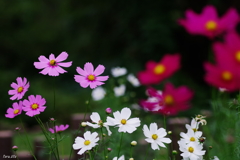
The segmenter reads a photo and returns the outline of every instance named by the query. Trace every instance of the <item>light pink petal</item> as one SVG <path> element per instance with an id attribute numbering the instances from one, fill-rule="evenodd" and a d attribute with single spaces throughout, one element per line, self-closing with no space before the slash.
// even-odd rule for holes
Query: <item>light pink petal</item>
<path id="1" fill-rule="evenodd" d="M 51 76 L 59 76 L 59 72 L 54 68 L 50 68 L 49 73 L 47 73 Z"/>
<path id="2" fill-rule="evenodd" d="M 55 58 L 54 54 L 51 53 L 49 56 L 49 60 L 55 60 Z"/>
<path id="3" fill-rule="evenodd" d="M 15 90 L 9 90 L 8 93 L 9 95 L 13 95 L 19 93 Z"/>
<path id="4" fill-rule="evenodd" d="M 40 69 L 41 69 L 45 68 L 49 66 L 47 61 L 47 63 L 38 62 L 34 62 L 34 64 L 35 68 Z"/>
<path id="5" fill-rule="evenodd" d="M 15 80 L 17 80 L 17 84 L 20 86 L 22 86 L 23 85 L 22 80 L 22 79 L 23 78 L 19 77 Z"/>
<path id="6" fill-rule="evenodd" d="M 23 86 L 25 86 L 27 82 L 27 80 L 24 76 L 23 81 Z"/>
<path id="7" fill-rule="evenodd" d="M 98 76 L 97 78 L 96 76 L 96 81 L 104 81 L 108 80 L 109 76 Z"/>
<path id="8" fill-rule="evenodd" d="M 70 62 L 58 63 L 56 63 L 60 66 L 65 67 L 70 67 L 72 65 L 72 61 Z"/>
<path id="9" fill-rule="evenodd" d="M 38 111 L 43 112 L 44 111 L 46 107 L 40 107 L 39 106 Z"/>
<path id="10" fill-rule="evenodd" d="M 97 87 L 99 83 L 95 82 L 89 82 L 90 84 L 90 88 L 93 89 Z"/>
<path id="11" fill-rule="evenodd" d="M 86 80 L 80 82 L 81 87 L 86 88 L 89 86 L 90 82 L 89 82 Z"/>
<path id="12" fill-rule="evenodd" d="M 94 72 L 92 73 L 96 76 L 97 76 L 103 73 L 105 69 L 106 68 L 102 65 L 98 65 Z"/>
<path id="13" fill-rule="evenodd" d="M 56 69 L 55 70 L 60 73 L 63 73 L 68 72 L 66 71 L 60 67 L 58 66 L 54 68 Z"/>
<path id="14" fill-rule="evenodd" d="M 56 57 L 56 61 L 59 62 L 66 60 L 68 56 L 67 52 L 61 52 L 63 53 L 59 53 L 61 54 Z"/>
<path id="15" fill-rule="evenodd" d="M 48 74 L 51 68 L 50 67 L 46 67 L 48 68 L 44 68 L 41 72 L 38 72 L 44 75 Z"/>
<path id="16" fill-rule="evenodd" d="M 84 65 L 84 70 L 89 74 L 93 74 L 94 69 L 92 63 L 88 62 Z"/>
<path id="17" fill-rule="evenodd" d="M 26 114 L 27 115 L 31 117 L 32 117 L 37 114 L 36 113 L 35 111 L 34 111 L 27 111 Z"/>
<path id="18" fill-rule="evenodd" d="M 13 82 L 12 84 L 11 82 L 11 87 L 15 89 L 19 88 L 18 87 L 18 85 L 17 84 Z"/>
<path id="19" fill-rule="evenodd" d="M 54 133 L 54 130 L 51 128 L 49 128 L 49 131 L 52 133 Z"/>
<path id="20" fill-rule="evenodd" d="M 76 70 L 80 75 L 87 76 L 89 74 L 81 68 L 79 67 L 77 67 Z"/>
<path id="21" fill-rule="evenodd" d="M 36 99 L 34 95 L 30 95 L 29 97 L 28 95 L 28 98 L 30 102 L 31 103 L 35 103 L 36 101 Z"/>
<path id="22" fill-rule="evenodd" d="M 30 106 L 30 102 L 27 100 L 23 100 L 23 106 L 29 107 Z"/>
<path id="23" fill-rule="evenodd" d="M 11 97 L 9 98 L 12 100 L 14 100 L 18 98 L 18 94 L 16 94 Z"/>
<path id="24" fill-rule="evenodd" d="M 45 56 L 41 56 L 38 58 L 40 62 L 48 63 L 49 62 L 49 58 L 48 60 Z"/>
<path id="25" fill-rule="evenodd" d="M 76 82 L 81 83 L 82 81 L 86 81 L 86 77 L 81 76 L 77 75 L 74 75 L 74 78 Z"/>

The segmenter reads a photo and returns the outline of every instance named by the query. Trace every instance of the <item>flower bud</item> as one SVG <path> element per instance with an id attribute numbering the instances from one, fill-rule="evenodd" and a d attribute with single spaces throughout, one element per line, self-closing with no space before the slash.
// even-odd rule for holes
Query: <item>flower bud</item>
<path id="1" fill-rule="evenodd" d="M 106 108 L 106 110 L 105 110 L 107 114 L 111 114 L 112 113 L 112 109 L 110 108 Z"/>
<path id="2" fill-rule="evenodd" d="M 173 155 L 177 155 L 179 153 L 175 150 L 173 150 L 172 153 Z"/>
<path id="3" fill-rule="evenodd" d="M 202 144 L 205 140 L 205 138 L 201 137 L 199 139 L 200 144 L 201 142 Z"/>
<path id="4" fill-rule="evenodd" d="M 134 158 L 130 158 L 129 160 L 134 160 Z"/>
<path id="5" fill-rule="evenodd" d="M 132 146 L 136 146 L 137 144 L 137 142 L 136 141 L 132 141 L 131 144 Z"/>
<path id="6" fill-rule="evenodd" d="M 86 122 L 82 122 L 81 125 L 82 127 L 86 127 L 87 125 L 87 123 Z"/>
<path id="7" fill-rule="evenodd" d="M 17 146 L 13 146 L 12 149 L 15 153 L 18 149 L 18 147 Z"/>
<path id="8" fill-rule="evenodd" d="M 107 148 L 108 152 L 111 152 L 113 150 L 111 148 Z"/>
<path id="9" fill-rule="evenodd" d="M 50 122 L 52 122 L 57 121 L 53 118 L 50 118 Z"/>
<path id="10" fill-rule="evenodd" d="M 20 131 L 22 129 L 18 127 L 17 128 L 16 126 L 15 131 Z"/>
<path id="11" fill-rule="evenodd" d="M 172 133 L 172 131 L 168 131 L 168 135 L 171 135 Z"/>

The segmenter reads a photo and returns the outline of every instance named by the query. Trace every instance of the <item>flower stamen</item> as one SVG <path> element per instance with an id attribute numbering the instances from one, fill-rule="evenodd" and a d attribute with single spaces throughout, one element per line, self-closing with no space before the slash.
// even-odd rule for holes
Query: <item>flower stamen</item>
<path id="1" fill-rule="evenodd" d="M 194 148 L 193 147 L 189 147 L 188 150 L 189 152 L 193 153 L 194 152 Z"/>
<path id="2" fill-rule="evenodd" d="M 210 31 L 212 31 L 216 30 L 217 26 L 217 23 L 215 21 L 209 20 L 211 21 L 207 21 L 205 25 L 206 29 Z"/>
<path id="3" fill-rule="evenodd" d="M 17 90 L 18 93 L 21 93 L 22 92 L 24 88 L 23 87 L 19 87 Z"/>
<path id="4" fill-rule="evenodd" d="M 31 108 L 34 110 L 38 109 L 39 105 L 35 103 L 31 105 Z"/>
<path id="5" fill-rule="evenodd" d="M 91 74 L 86 78 L 90 81 L 94 81 L 95 80 L 95 76 Z"/>
<path id="6" fill-rule="evenodd" d="M 222 79 L 226 81 L 230 81 L 232 78 L 232 73 L 228 71 L 224 71 L 223 73 L 222 71 Z"/>
<path id="7" fill-rule="evenodd" d="M 164 101 L 166 105 L 173 105 L 174 101 L 173 97 L 171 95 L 167 95 L 164 97 Z"/>
<path id="8" fill-rule="evenodd" d="M 153 134 L 152 137 L 152 139 L 156 140 L 158 137 L 158 135 L 157 134 Z"/>
<path id="9" fill-rule="evenodd" d="M 18 109 L 14 110 L 14 114 L 18 114 L 20 111 L 21 110 Z"/>
<path id="10" fill-rule="evenodd" d="M 191 136 L 190 141 L 194 141 L 193 142 L 196 140 L 194 139 L 196 138 L 192 137 Z"/>
<path id="11" fill-rule="evenodd" d="M 154 73 L 158 75 L 164 73 L 165 69 L 165 66 L 161 64 L 158 64 L 154 69 Z"/>
<path id="12" fill-rule="evenodd" d="M 235 57 L 238 63 L 239 61 L 240 63 L 240 51 L 237 51 L 235 55 Z"/>
<path id="13" fill-rule="evenodd" d="M 56 65 L 56 61 L 54 60 L 50 60 L 50 62 L 49 62 L 51 66 L 55 66 Z"/>
<path id="14" fill-rule="evenodd" d="M 121 124 L 125 125 L 127 121 L 126 119 L 122 119 L 121 122 Z"/>
<path id="15" fill-rule="evenodd" d="M 89 145 L 91 142 L 89 140 L 85 140 L 84 145 Z"/>

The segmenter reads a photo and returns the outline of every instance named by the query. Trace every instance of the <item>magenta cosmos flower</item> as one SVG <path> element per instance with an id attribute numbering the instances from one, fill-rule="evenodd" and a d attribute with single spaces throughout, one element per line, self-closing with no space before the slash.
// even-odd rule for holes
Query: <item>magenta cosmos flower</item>
<path id="1" fill-rule="evenodd" d="M 139 72 L 137 76 L 141 84 L 146 85 L 154 84 L 158 84 L 163 80 L 169 77 L 170 76 L 180 68 L 180 56 L 179 54 L 175 54 L 171 55 L 172 54 L 166 54 L 162 59 L 160 62 L 148 61 L 146 64 L 146 70 L 142 71 Z"/>
<path id="2" fill-rule="evenodd" d="M 92 63 L 87 62 L 84 66 L 84 70 L 79 67 L 77 67 L 76 71 L 81 75 L 75 75 L 74 77 L 75 81 L 79 83 L 81 87 L 86 88 L 90 85 L 90 87 L 91 89 L 96 88 L 96 87 L 101 85 L 104 84 L 102 81 L 106 81 L 109 77 L 110 76 L 98 76 L 104 72 L 105 68 L 103 65 L 98 65 L 96 69 L 94 70 Z"/>
<path id="3" fill-rule="evenodd" d="M 167 83 L 165 86 L 163 91 L 162 92 L 158 91 L 153 88 L 149 88 L 147 91 L 149 98 L 146 100 L 144 100 L 140 101 L 140 105 L 145 109 L 150 111 L 154 113 L 159 113 L 165 115 L 175 115 L 180 111 L 182 111 L 187 109 L 190 107 L 189 102 L 193 96 L 193 92 L 187 87 L 185 86 L 181 86 L 177 88 L 174 87 L 171 83 Z"/>
<path id="4" fill-rule="evenodd" d="M 25 114 L 31 117 L 32 117 L 39 114 L 45 110 L 46 106 L 44 106 L 46 102 L 46 100 L 45 99 L 40 96 L 42 95 L 36 95 L 36 98 L 34 95 L 30 95 L 29 97 L 28 95 L 28 100 L 24 100 L 23 103 L 24 107 L 22 109 L 27 113 Z"/>
<path id="5" fill-rule="evenodd" d="M 27 82 L 27 80 L 24 76 L 23 80 L 21 77 L 19 77 L 16 79 L 17 83 L 14 83 L 14 81 L 11 85 L 11 86 L 13 89 L 14 90 L 9 90 L 8 93 L 9 95 L 13 95 L 13 96 L 9 98 L 12 100 L 18 99 L 16 100 L 22 99 L 22 98 L 26 92 L 27 92 L 30 85 L 29 86 L 29 82 Z"/>
<path id="6" fill-rule="evenodd" d="M 72 61 L 70 62 L 61 62 L 65 60 L 66 60 L 68 56 L 67 52 L 63 52 L 55 58 L 54 54 L 50 54 L 49 58 L 48 60 L 45 56 L 41 56 L 38 58 L 40 62 L 34 62 L 34 66 L 38 69 L 43 69 L 40 73 L 44 75 L 48 74 L 50 76 L 59 76 L 60 72 L 61 74 L 66 72 L 68 72 L 61 68 L 62 67 L 70 67 L 72 65 Z"/>
<path id="7" fill-rule="evenodd" d="M 54 128 L 49 128 L 49 130 L 51 133 L 55 133 L 55 132 L 56 129 L 56 133 L 59 133 L 67 129 L 69 126 L 67 123 L 64 127 L 64 125 L 56 126 L 55 126 L 55 130 L 54 129 Z"/>
<path id="8" fill-rule="evenodd" d="M 186 19 L 180 19 L 179 18 L 178 23 L 184 27 L 190 34 L 201 35 L 208 36 L 206 37 L 212 38 L 226 31 L 233 30 L 235 29 L 235 27 L 239 21 L 239 16 L 237 10 L 233 8 L 231 8 L 220 18 L 219 18 L 215 7 L 211 5 L 207 5 L 209 6 L 204 7 L 202 13 L 198 14 L 191 10 L 186 10 L 185 15 L 186 15 Z"/>
<path id="9" fill-rule="evenodd" d="M 12 108 L 8 108 L 7 110 L 7 114 L 5 114 L 5 117 L 9 118 L 13 118 L 18 115 L 20 115 L 22 111 L 23 103 L 22 101 L 19 101 L 19 103 L 15 102 L 12 104 Z"/>

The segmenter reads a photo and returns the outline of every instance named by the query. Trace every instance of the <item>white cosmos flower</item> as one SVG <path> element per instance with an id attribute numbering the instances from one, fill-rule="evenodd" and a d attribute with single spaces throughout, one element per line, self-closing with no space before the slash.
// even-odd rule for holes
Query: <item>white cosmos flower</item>
<path id="1" fill-rule="evenodd" d="M 204 155 L 206 151 L 201 150 L 203 149 L 203 148 L 202 144 L 200 144 L 196 142 L 191 142 L 187 144 L 186 145 L 185 141 L 181 140 L 179 141 L 178 142 L 179 146 L 180 146 L 179 150 L 182 152 L 181 155 L 184 159 L 195 160 L 202 160 L 202 156 Z"/>
<path id="2" fill-rule="evenodd" d="M 83 137 L 76 137 L 75 142 L 73 145 L 73 149 L 76 150 L 80 149 L 80 151 L 76 154 L 82 155 L 85 151 L 90 150 L 97 145 L 99 144 L 95 142 L 98 142 L 99 141 L 98 134 L 97 132 L 93 132 L 92 135 L 90 131 L 88 131 L 84 133 Z"/>
<path id="3" fill-rule="evenodd" d="M 140 86 L 140 82 L 139 81 L 133 74 L 129 74 L 127 77 L 127 80 L 135 87 L 136 87 Z"/>
<path id="4" fill-rule="evenodd" d="M 199 122 L 198 122 L 193 118 L 191 122 L 191 125 L 187 124 L 185 125 L 187 130 L 191 129 L 195 132 L 197 132 L 199 127 Z"/>
<path id="5" fill-rule="evenodd" d="M 90 120 L 91 119 L 93 123 L 87 122 L 86 121 L 86 125 L 87 125 L 94 128 L 99 128 L 104 126 L 104 128 L 105 126 L 108 132 L 109 137 L 112 133 L 109 129 L 109 127 L 105 122 L 104 124 L 100 118 L 100 116 L 97 112 L 93 112 L 90 116 Z"/>
<path id="6" fill-rule="evenodd" d="M 94 101 L 98 101 L 104 98 L 106 94 L 106 92 L 102 87 L 98 87 L 92 90 L 92 94 L 91 94 Z"/>
<path id="7" fill-rule="evenodd" d="M 164 128 L 159 128 L 158 130 L 158 127 L 156 123 L 151 123 L 149 129 L 146 124 L 145 126 L 144 124 L 143 129 L 143 131 L 144 135 L 148 138 L 144 139 L 149 143 L 151 143 L 151 148 L 154 150 L 158 149 L 158 150 L 160 149 L 159 146 L 163 147 L 167 147 L 163 144 L 166 143 L 171 143 L 171 139 L 167 138 L 164 137 L 168 134 Z"/>
<path id="8" fill-rule="evenodd" d="M 113 158 L 113 160 L 125 160 L 125 158 L 123 154 L 122 156 L 118 158 L 116 157 Z"/>
<path id="9" fill-rule="evenodd" d="M 111 69 L 111 74 L 112 72 L 113 77 L 118 77 L 126 74 L 127 72 L 126 68 L 116 67 Z"/>
<path id="10" fill-rule="evenodd" d="M 184 143 L 197 142 L 198 142 L 198 139 L 202 136 L 202 132 L 200 131 L 195 132 L 191 129 L 188 129 L 187 133 L 185 133 L 181 132 L 180 135 L 182 138 L 180 139 L 186 142 Z"/>
<path id="11" fill-rule="evenodd" d="M 214 156 L 212 160 L 221 160 L 216 156 Z"/>
<path id="12" fill-rule="evenodd" d="M 131 111 L 130 109 L 126 107 L 121 110 L 121 112 L 117 111 L 113 113 L 114 118 L 110 117 L 107 117 L 107 122 L 105 123 L 109 126 L 115 126 L 119 127 L 118 132 L 122 132 L 127 133 L 125 132 L 131 133 L 135 131 L 140 125 L 140 119 L 138 118 L 133 118 L 129 119 L 131 115 Z"/>
<path id="13" fill-rule="evenodd" d="M 118 87 L 114 87 L 114 93 L 116 97 L 123 96 L 125 92 L 126 88 L 127 87 L 123 84 Z"/>

